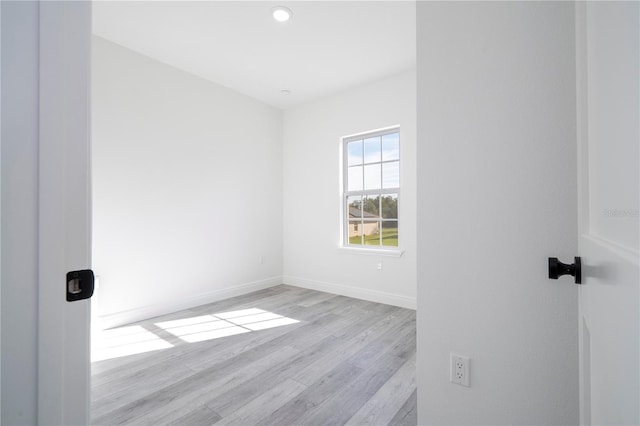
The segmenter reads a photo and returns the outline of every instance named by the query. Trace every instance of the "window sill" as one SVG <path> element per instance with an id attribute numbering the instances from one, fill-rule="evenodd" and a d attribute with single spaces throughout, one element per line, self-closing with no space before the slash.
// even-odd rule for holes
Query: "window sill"
<path id="1" fill-rule="evenodd" d="M 364 248 L 344 246 L 339 246 L 338 248 L 339 250 L 355 254 L 370 255 L 376 256 L 399 257 L 403 256 L 404 250 L 398 249 L 384 249 Z"/>

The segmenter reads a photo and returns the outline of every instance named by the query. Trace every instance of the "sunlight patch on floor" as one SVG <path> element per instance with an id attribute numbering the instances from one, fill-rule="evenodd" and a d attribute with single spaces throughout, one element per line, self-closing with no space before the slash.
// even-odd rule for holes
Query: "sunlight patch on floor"
<path id="1" fill-rule="evenodd" d="M 214 314 L 156 323 L 154 324 L 186 342 L 193 343 L 223 337 L 298 323 L 300 321 L 256 308 Z"/>
<path id="2" fill-rule="evenodd" d="M 298 323 L 300 321 L 257 308 L 239 310 L 159 322 L 154 325 L 187 343 L 192 343 L 210 340 Z M 170 348 L 175 346 L 153 332 L 141 325 L 134 325 L 93 332 L 92 339 L 92 362 L 94 362 Z"/>
<path id="3" fill-rule="evenodd" d="M 128 326 L 109 330 L 104 330 L 94 334 L 92 341 L 92 362 L 94 362 L 136 354 L 170 348 L 174 346 L 141 326 Z"/>

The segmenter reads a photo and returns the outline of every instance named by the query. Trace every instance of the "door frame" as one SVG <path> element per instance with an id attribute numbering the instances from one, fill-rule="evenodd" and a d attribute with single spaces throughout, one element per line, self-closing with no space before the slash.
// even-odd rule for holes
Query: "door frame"
<path id="1" fill-rule="evenodd" d="M 67 1 L 57 2 L 39 1 L 39 133 L 38 282 L 38 401 L 37 413 L 38 424 L 67 425 L 88 425 L 90 417 L 90 300 L 84 300 L 71 303 L 66 301 L 66 273 L 72 270 L 89 269 L 91 264 L 90 97 L 90 87 L 92 4 L 88 1 Z"/>
<path id="2" fill-rule="evenodd" d="M 587 54 L 586 17 L 586 3 L 575 2 L 575 43 L 576 65 L 576 145 L 578 178 L 577 185 L 578 209 L 577 223 L 578 239 L 588 230 L 588 195 L 584 187 L 587 171 L 584 166 L 588 163 L 588 150 L 584 142 L 587 137 Z M 588 381 L 589 375 L 584 373 L 591 362 L 585 358 L 584 354 L 589 352 L 584 350 L 584 345 L 591 342 L 585 342 L 585 325 L 583 321 L 582 304 L 579 299 L 578 310 L 579 382 L 579 417 L 581 425 L 590 424 L 590 392 L 585 391 L 591 387 Z"/>

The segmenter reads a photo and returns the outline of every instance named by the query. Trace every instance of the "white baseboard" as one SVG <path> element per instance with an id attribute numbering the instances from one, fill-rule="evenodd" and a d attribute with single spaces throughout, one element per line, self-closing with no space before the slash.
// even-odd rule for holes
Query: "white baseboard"
<path id="1" fill-rule="evenodd" d="M 282 278 L 283 283 L 288 285 L 326 292 L 332 293 L 365 300 L 380 303 L 416 310 L 416 298 L 412 297 L 404 296 L 391 293 L 367 289 L 340 284 L 330 283 L 285 275 Z"/>
<path id="2" fill-rule="evenodd" d="M 103 315 L 96 318 L 98 324 L 93 324 L 93 326 L 99 329 L 107 329 L 135 322 L 202 305 L 268 288 L 282 284 L 282 276 L 277 276 L 262 280 L 243 284 L 227 288 L 217 290 L 177 300 L 168 300 L 161 304 L 150 305 L 124 311 Z"/>

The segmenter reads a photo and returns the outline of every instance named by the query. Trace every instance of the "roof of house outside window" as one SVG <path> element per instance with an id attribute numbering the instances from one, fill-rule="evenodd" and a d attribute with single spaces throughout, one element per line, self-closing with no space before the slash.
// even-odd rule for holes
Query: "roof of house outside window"
<path id="1" fill-rule="evenodd" d="M 349 208 L 349 217 L 352 218 L 358 218 L 362 217 L 363 218 L 377 219 L 381 218 L 379 216 L 356 208 L 350 207 Z"/>

